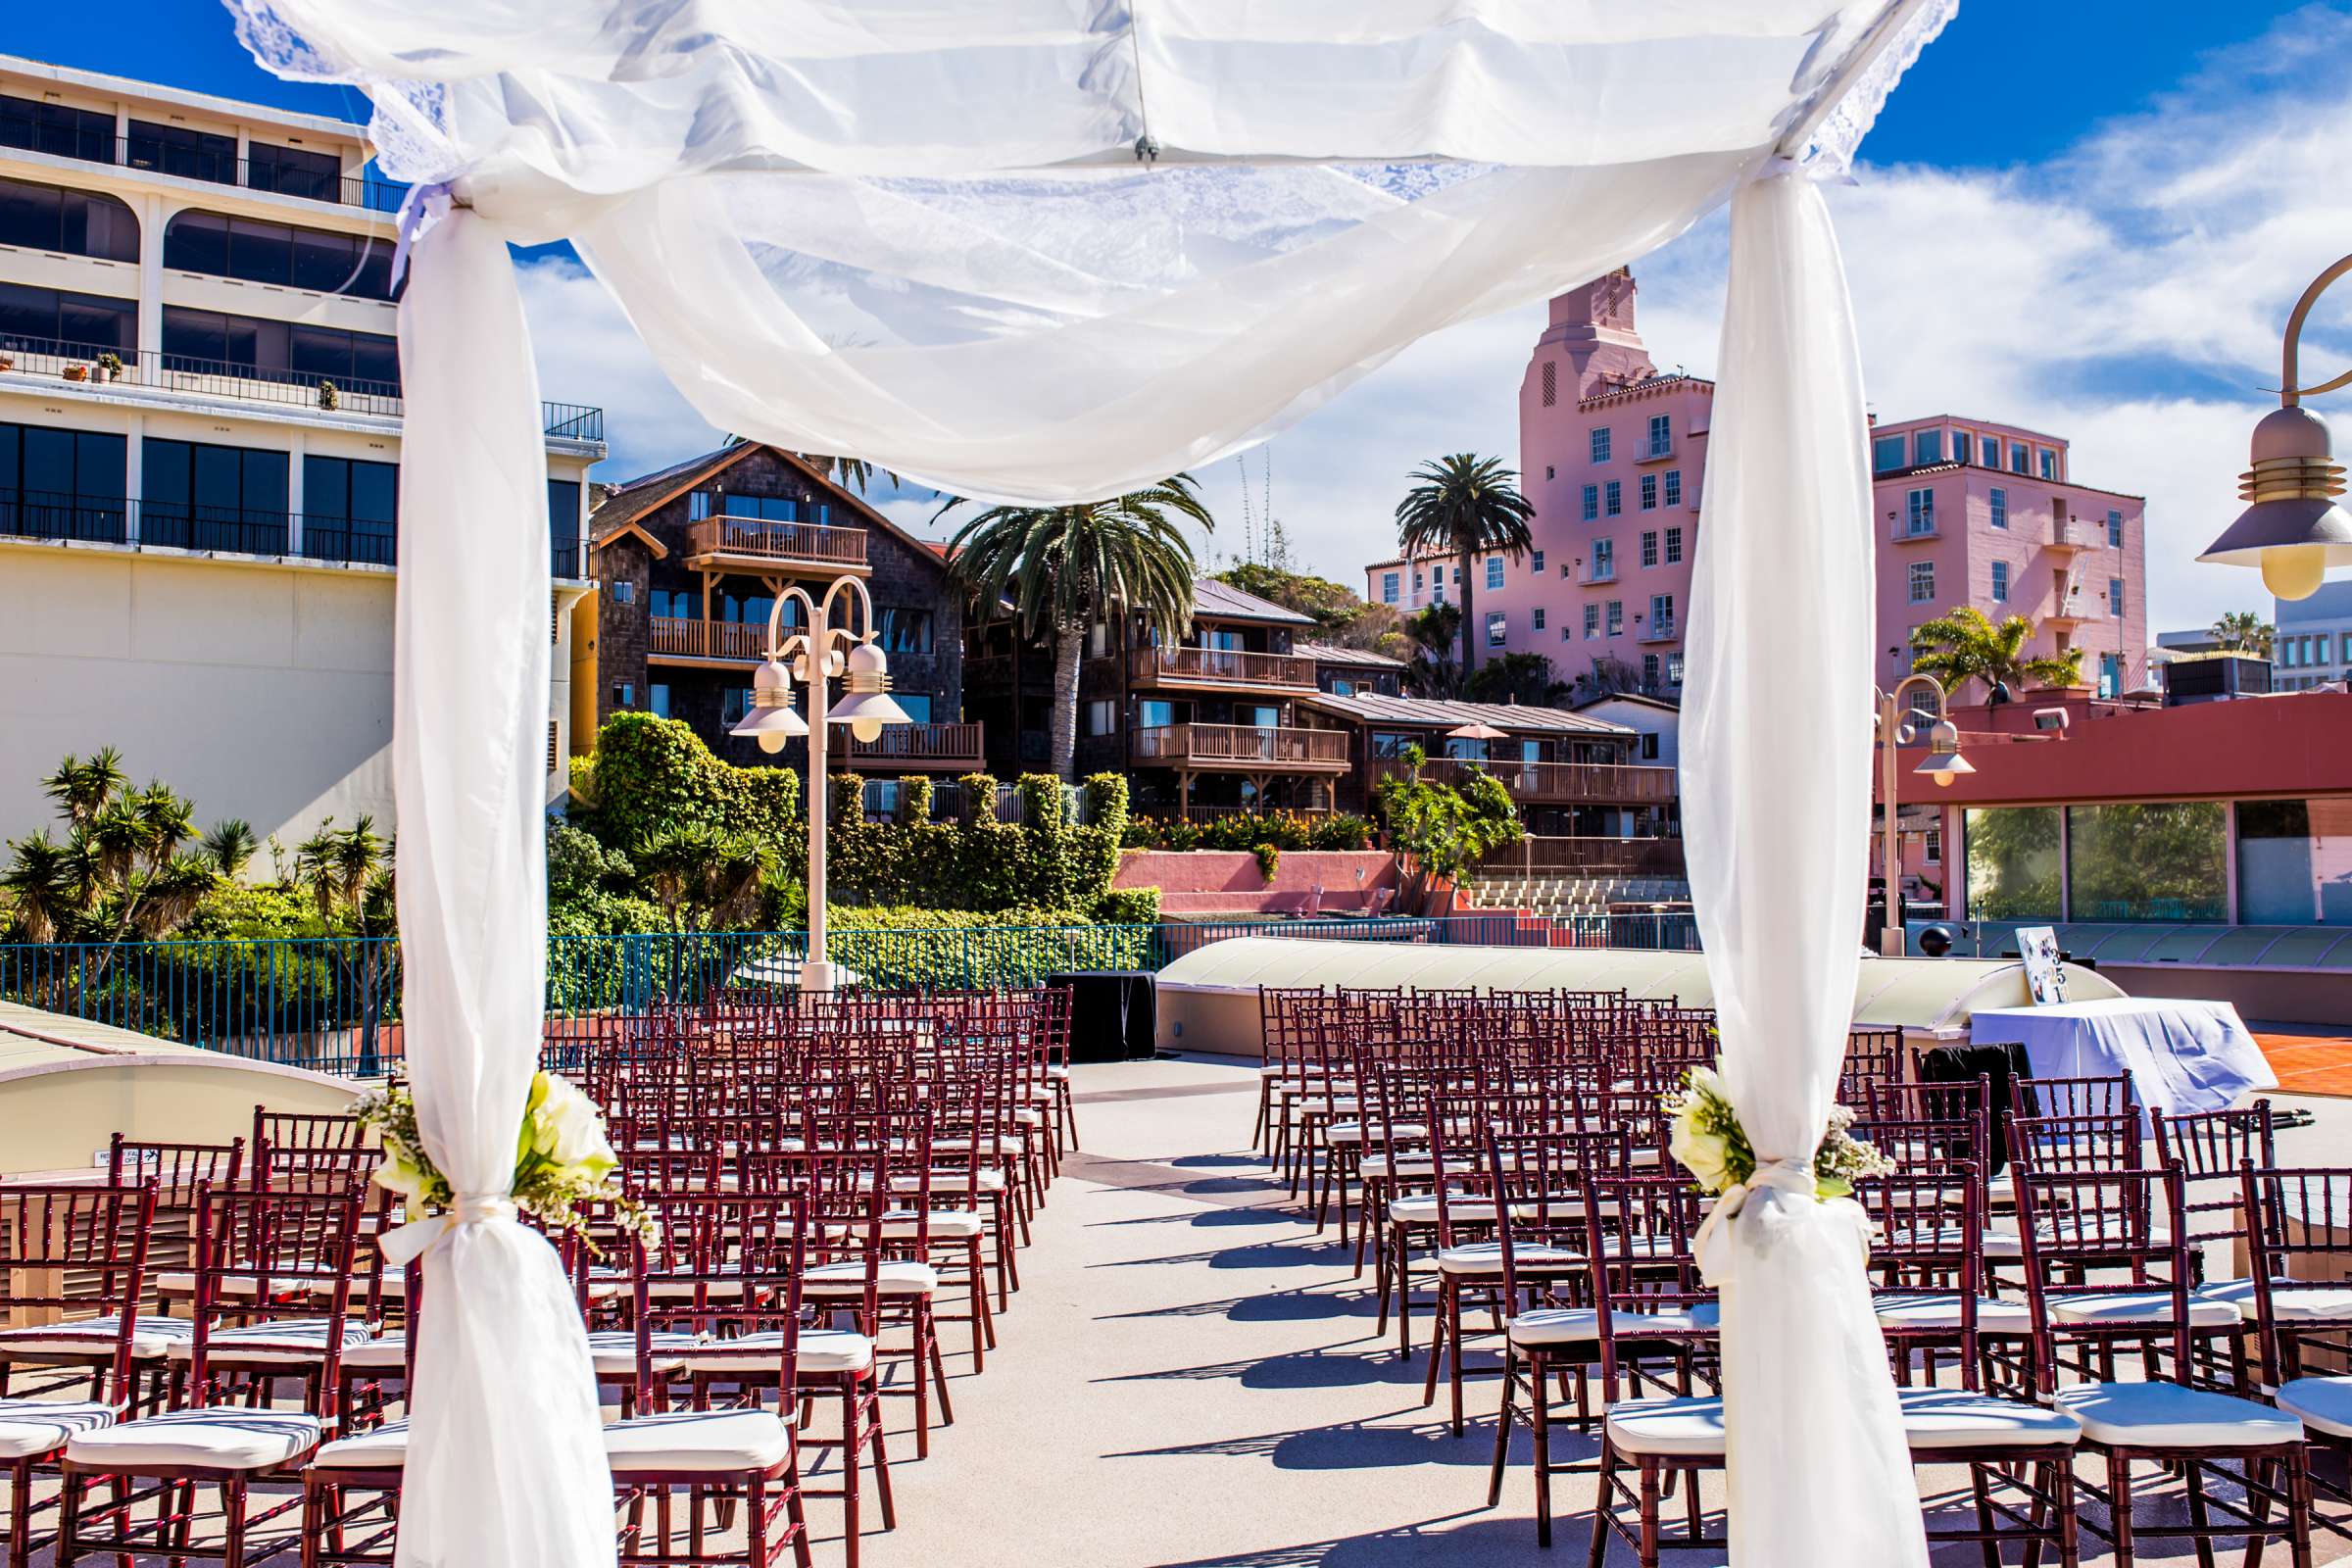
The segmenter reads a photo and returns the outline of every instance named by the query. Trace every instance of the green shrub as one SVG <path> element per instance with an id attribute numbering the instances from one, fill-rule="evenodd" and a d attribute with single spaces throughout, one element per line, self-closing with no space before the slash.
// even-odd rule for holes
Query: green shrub
<path id="1" fill-rule="evenodd" d="M 827 957 L 856 973 L 858 983 L 872 988 L 957 988 L 988 985 L 1035 985 L 1053 974 L 1074 970 L 1150 968 L 1154 933 L 1094 923 L 1084 910 L 1026 907 L 987 913 L 907 907 L 857 906 L 828 909 Z"/>
<path id="2" fill-rule="evenodd" d="M 803 828 L 801 780 L 795 772 L 781 768 L 733 766 L 716 760 L 688 724 L 644 713 L 617 714 L 601 729 L 591 768 L 596 810 L 592 820 L 598 836 L 610 845 L 629 845 L 674 827 L 702 826 L 731 833 L 748 833 L 781 846 L 798 841 Z"/>
<path id="3" fill-rule="evenodd" d="M 1160 917 L 1161 890 L 1155 887 L 1112 889 L 1102 895 L 1094 906 L 1094 917 L 1103 923 L 1134 925 L 1155 925 Z"/>
<path id="4" fill-rule="evenodd" d="M 1363 817 L 1351 814 L 1314 815 L 1292 811 L 1227 813 L 1198 824 L 1178 818 L 1131 817 L 1125 821 L 1120 842 L 1127 848 L 1190 851 L 1195 850 L 1253 851 L 1260 845 L 1270 845 L 1279 850 L 1362 850 L 1372 847 L 1373 825 Z"/>
<path id="5" fill-rule="evenodd" d="M 1409 774 L 1384 777 L 1375 786 L 1375 797 L 1395 848 L 1414 856 L 1425 872 L 1453 879 L 1496 847 L 1517 842 L 1524 833 L 1506 788 L 1498 779 L 1481 771 L 1466 772 L 1458 789 L 1422 777 L 1425 755 L 1419 747 L 1407 747 L 1404 753 Z"/>
<path id="6" fill-rule="evenodd" d="M 997 802 L 998 780 L 984 771 L 959 776 L 958 783 L 963 793 L 966 818 L 973 823 L 993 823 L 998 820 Z"/>
<path id="7" fill-rule="evenodd" d="M 933 782 L 926 774 L 902 775 L 899 780 L 897 821 L 902 825 L 928 823 L 932 817 L 934 793 Z"/>
<path id="8" fill-rule="evenodd" d="M 1114 843 L 1124 843 L 1124 836 L 1129 823 L 1131 799 L 1129 782 L 1124 775 L 1113 772 L 1098 772 L 1083 781 L 1091 825 L 1106 834 Z"/>
<path id="9" fill-rule="evenodd" d="M 1270 843 L 1261 843 L 1253 847 L 1251 852 L 1254 857 L 1263 880 L 1270 885 L 1274 881 L 1279 867 L 1280 852 L 1278 847 Z"/>

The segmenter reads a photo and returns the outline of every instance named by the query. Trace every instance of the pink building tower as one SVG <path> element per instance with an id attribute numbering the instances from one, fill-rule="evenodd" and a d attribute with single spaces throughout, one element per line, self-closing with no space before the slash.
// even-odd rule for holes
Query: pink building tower
<path id="1" fill-rule="evenodd" d="M 1681 372 L 1659 373 L 1636 329 L 1636 281 L 1623 270 L 1554 298 L 1520 391 L 1521 487 L 1535 507 L 1530 557 L 1475 561 L 1480 659 L 1505 652 L 1540 653 L 1582 693 L 1622 689 L 1677 697 L 1683 680 L 1682 636 L 1695 550 L 1713 382 Z M 2034 625 L 2029 653 L 2083 648 L 2083 682 L 2114 694 L 2141 684 L 2145 673 L 2144 536 L 2142 500 L 2072 482 L 2066 442 L 2013 426 L 1942 416 L 1871 429 L 1879 590 L 1877 677 L 1885 685 L 1910 670 L 1910 632 L 1959 605 L 1974 605 L 1995 620 L 2022 613 Z M 1456 562 L 1387 560 L 1366 567 L 1366 597 L 1410 613 L 1437 599 L 1458 601 Z"/>

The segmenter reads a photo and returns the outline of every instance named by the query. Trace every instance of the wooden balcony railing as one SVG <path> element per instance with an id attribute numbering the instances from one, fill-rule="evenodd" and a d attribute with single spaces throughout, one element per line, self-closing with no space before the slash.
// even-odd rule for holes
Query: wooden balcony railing
<path id="1" fill-rule="evenodd" d="M 922 722 L 886 726 L 874 742 L 852 741 L 849 754 L 852 770 L 865 771 L 874 766 L 892 765 L 920 769 L 951 766 L 963 771 L 976 771 L 983 761 L 983 725 L 979 722 Z"/>
<path id="2" fill-rule="evenodd" d="M 1566 875 L 1675 878 L 1687 875 L 1683 840 L 1672 838 L 1530 837 L 1499 848 L 1478 863 L 1478 873 L 1493 876 L 1561 874 Z"/>
<path id="3" fill-rule="evenodd" d="M 649 620 L 649 656 L 755 662 L 764 658 L 766 635 L 765 624 L 719 621 L 656 615 Z"/>
<path id="4" fill-rule="evenodd" d="M 1547 804 L 1603 804 L 1627 806 L 1669 805 L 1677 798 L 1677 769 L 1664 766 L 1576 762 L 1549 762 L 1498 760 L 1477 764 L 1449 759 L 1433 759 L 1424 763 L 1424 776 L 1435 782 L 1455 784 L 1471 770 L 1481 770 L 1501 781 L 1515 801 Z M 1402 762 L 1388 759 L 1381 763 L 1383 773 L 1402 771 Z"/>
<path id="5" fill-rule="evenodd" d="M 1313 660 L 1297 656 L 1186 646 L 1137 649 L 1130 654 L 1130 675 L 1138 685 L 1150 686 L 1170 683 L 1257 687 L 1284 687 L 1311 691 L 1317 686 Z"/>
<path id="6" fill-rule="evenodd" d="M 690 553 L 694 556 L 732 556 L 806 563 L 832 567 L 861 568 L 867 565 L 867 535 L 863 529 L 807 522 L 778 520 L 720 514 L 696 520 L 690 527 Z"/>
<path id="7" fill-rule="evenodd" d="M 1298 769 L 1342 772 L 1349 765 L 1349 733 L 1340 730 L 1188 723 L 1135 731 L 1130 752 L 1136 763 L 1231 771 Z"/>

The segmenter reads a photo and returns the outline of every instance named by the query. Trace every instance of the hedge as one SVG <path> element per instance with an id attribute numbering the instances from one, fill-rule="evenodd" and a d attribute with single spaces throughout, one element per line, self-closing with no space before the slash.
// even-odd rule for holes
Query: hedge
<path id="1" fill-rule="evenodd" d="M 1317 815 L 1289 811 L 1225 813 L 1202 822 L 1137 816 L 1126 821 L 1120 840 L 1125 848 L 1178 851 L 1254 851 L 1263 844 L 1278 850 L 1359 851 L 1372 847 L 1373 825 L 1363 817 L 1347 813 Z"/>

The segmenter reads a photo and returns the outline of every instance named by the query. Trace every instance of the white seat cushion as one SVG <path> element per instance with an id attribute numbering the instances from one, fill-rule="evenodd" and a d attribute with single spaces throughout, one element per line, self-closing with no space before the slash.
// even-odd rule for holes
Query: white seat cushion
<path id="1" fill-rule="evenodd" d="M 33 1399 L 0 1399 L 0 1461 L 44 1455 L 61 1447 L 75 1434 L 111 1425 L 117 1419 L 111 1406 L 101 1403 L 57 1401 Z"/>
<path id="2" fill-rule="evenodd" d="M 781 1332 L 761 1332 L 721 1341 L 705 1342 L 687 1361 L 689 1370 L 699 1373 L 773 1376 L 780 1370 Z M 805 1376 L 836 1376 L 861 1372 L 873 1363 L 873 1344 L 863 1336 L 849 1331 L 804 1329 L 799 1335 L 798 1371 Z"/>
<path id="3" fill-rule="evenodd" d="M 323 1360 L 330 1332 L 338 1333 L 341 1348 L 365 1345 L 371 1339 L 366 1324 L 347 1318 L 332 1326 L 327 1319 L 297 1319 L 261 1323 L 214 1332 L 207 1351 L 214 1360 L 242 1364 L 303 1365 Z M 194 1348 L 192 1340 L 172 1346 L 167 1356 L 175 1363 L 191 1360 Z"/>
<path id="4" fill-rule="evenodd" d="M 927 1296 L 937 1293 L 938 1273 L 929 1264 L 912 1260 L 885 1260 L 877 1269 L 879 1294 L 886 1297 Z M 858 1295 L 863 1291 L 865 1265 L 861 1260 L 852 1259 L 809 1268 L 803 1277 L 805 1295 L 832 1297 Z"/>
<path id="5" fill-rule="evenodd" d="M 1913 1448 L 1947 1448 L 2025 1445 L 2073 1444 L 2082 1436 L 2082 1426 L 2073 1415 L 2034 1404 L 1959 1390 L 1928 1389 L 1898 1389 L 1906 1439 Z"/>
<path id="6" fill-rule="evenodd" d="M 394 1333 L 344 1347 L 341 1365 L 346 1372 L 378 1376 L 394 1375 L 405 1371 L 407 1358 L 405 1335 Z"/>
<path id="7" fill-rule="evenodd" d="M 405 1466 L 408 1432 L 408 1421 L 401 1420 L 382 1424 L 369 1432 L 324 1444 L 312 1457 L 310 1463 L 315 1469 L 381 1470 L 399 1469 Z"/>
<path id="8" fill-rule="evenodd" d="M 1050 1064 L 1044 1068 L 1045 1075 L 1051 1080 L 1066 1081 L 1069 1075 L 1067 1067 Z M 1280 1069 L 1270 1068 L 1267 1071 L 1277 1071 Z"/>
<path id="9" fill-rule="evenodd" d="M 109 1354 L 119 1329 L 119 1318 L 109 1316 L 44 1326 L 0 1330 L 0 1358 L 15 1357 L 36 1358 L 47 1355 L 82 1357 Z M 192 1338 L 195 1324 L 190 1319 L 141 1316 L 135 1321 L 131 1350 L 134 1358 L 159 1359 L 175 1344 L 184 1344 Z"/>
<path id="10" fill-rule="evenodd" d="M 1873 1304 L 1882 1329 L 1919 1333 L 1946 1330 L 1957 1332 L 1962 1324 L 1962 1298 L 1958 1293 L 1891 1293 L 1877 1295 Z M 1998 1335 L 2031 1334 L 2034 1324 L 2028 1304 L 1982 1296 L 1977 1298 L 1976 1313 L 1979 1332 Z"/>
<path id="11" fill-rule="evenodd" d="M 2169 1323 L 2174 1313 L 2174 1298 L 2171 1291 L 2142 1289 L 2052 1298 L 2047 1304 L 2052 1324 L 2103 1326 Z M 2235 1305 L 2191 1294 L 2188 1298 L 2188 1321 L 2192 1328 L 2226 1328 L 2239 1325 L 2244 1318 Z"/>
<path id="12" fill-rule="evenodd" d="M 2279 1389 L 2277 1401 L 2281 1410 L 2298 1417 L 2309 1427 L 2338 1438 L 2352 1439 L 2352 1376 L 2316 1376 L 2291 1380 Z"/>
<path id="13" fill-rule="evenodd" d="M 587 1338 L 595 1372 L 600 1379 L 624 1379 L 634 1375 L 636 1368 L 636 1340 L 633 1330 L 611 1330 L 590 1332 Z M 682 1352 L 707 1342 L 690 1333 L 657 1331 L 649 1335 L 652 1367 L 657 1374 L 675 1371 L 683 1365 Z"/>
<path id="14" fill-rule="evenodd" d="M 1655 1336 L 1681 1338 L 1713 1334 L 1720 1329 L 1720 1312 L 1717 1303 L 1711 1301 L 1646 1311 L 1611 1310 L 1611 1333 L 1618 1341 Z M 1536 1308 L 1521 1313 L 1509 1323 L 1509 1337 L 1514 1344 L 1539 1348 L 1558 1345 L 1598 1344 L 1598 1314 L 1594 1308 Z"/>
<path id="15" fill-rule="evenodd" d="M 1462 1244 L 1441 1250 L 1438 1254 L 1438 1265 L 1442 1272 L 1452 1274 L 1499 1274 L 1501 1267 L 1501 1249 L 1498 1241 Z M 1571 1249 L 1538 1244 L 1515 1244 L 1512 1250 L 1515 1268 L 1536 1272 L 1556 1273 L 1583 1267 L 1586 1261 L 1581 1253 Z"/>
<path id="16" fill-rule="evenodd" d="M 975 1172 L 956 1171 L 934 1172 L 928 1181 L 922 1174 L 897 1176 L 892 1179 L 891 1191 L 898 1194 L 952 1191 L 966 1185 L 967 1180 L 981 1192 L 998 1192 L 1005 1188 L 1005 1174 L 1002 1169 L 983 1167 Z"/>
<path id="17" fill-rule="evenodd" d="M 783 1462 L 790 1453 L 790 1437 L 778 1416 L 763 1410 L 653 1412 L 604 1428 L 607 1455 L 616 1476 L 648 1472 L 738 1472 L 768 1469 Z"/>
<path id="18" fill-rule="evenodd" d="M 1394 1175 L 1408 1178 L 1427 1178 L 1435 1173 L 1435 1160 L 1429 1156 L 1408 1156 L 1396 1160 L 1386 1154 L 1366 1155 L 1359 1163 L 1358 1174 L 1368 1180 L 1386 1179 Z"/>
<path id="19" fill-rule="evenodd" d="M 1436 1224 L 1439 1218 L 1439 1199 L 1435 1194 L 1407 1196 L 1394 1200 L 1388 1207 L 1392 1224 L 1422 1226 Z M 1495 1204 L 1490 1200 L 1461 1197 L 1448 1197 L 1446 1204 L 1454 1221 L 1469 1223 L 1490 1223 L 1495 1218 Z"/>
<path id="20" fill-rule="evenodd" d="M 2336 1285 L 2280 1279 L 2271 1284 L 2271 1310 L 2277 1321 L 2305 1323 L 2352 1319 L 2352 1284 Z M 2194 1294 L 2206 1299 L 2225 1301 L 2240 1309 L 2242 1315 L 2251 1321 L 2256 1311 L 2254 1281 L 2247 1279 L 2209 1282 Z"/>
<path id="21" fill-rule="evenodd" d="M 931 1210 L 927 1218 L 928 1238 L 934 1242 L 960 1242 L 983 1236 L 985 1227 L 982 1216 L 968 1210 Z M 884 1214 L 882 1232 L 885 1239 L 895 1241 L 912 1240 L 916 1236 L 921 1216 L 912 1210 L 896 1210 Z"/>
<path id="22" fill-rule="evenodd" d="M 2297 1417 L 2252 1400 L 2166 1382 L 2131 1382 L 2081 1385 L 2058 1390 L 2053 1399 L 2057 1407 L 2078 1418 L 2086 1437 L 2108 1446 L 2233 1448 L 2287 1444 L 2303 1436 Z"/>
<path id="23" fill-rule="evenodd" d="M 1606 1418 L 1606 1435 L 1619 1453 L 1698 1456 L 1721 1455 L 1726 1449 L 1722 1399 L 1710 1396 L 1625 1400 L 1610 1406 Z"/>
<path id="24" fill-rule="evenodd" d="M 118 1472 L 137 1471 L 143 1467 L 258 1470 L 280 1466 L 304 1455 L 318 1444 L 322 1426 L 317 1418 L 302 1412 L 222 1407 L 174 1411 L 79 1434 L 68 1443 L 65 1458 L 77 1465 Z"/>
<path id="25" fill-rule="evenodd" d="M 705 1279 L 656 1278 L 647 1283 L 648 1299 L 673 1302 L 723 1301 L 741 1299 L 747 1283 L 739 1279 L 712 1278 Z"/>
<path id="26" fill-rule="evenodd" d="M 166 1271 L 155 1276 L 153 1288 L 162 1296 L 193 1296 L 196 1284 L 196 1276 L 193 1272 Z M 257 1281 L 247 1277 L 228 1277 L 219 1281 L 220 1293 L 224 1296 L 250 1296 L 256 1293 Z"/>

